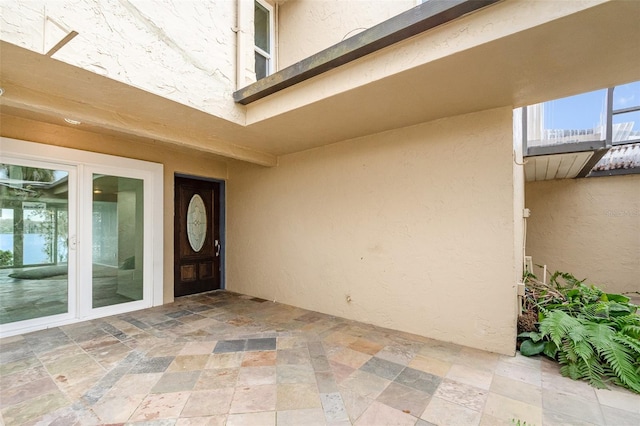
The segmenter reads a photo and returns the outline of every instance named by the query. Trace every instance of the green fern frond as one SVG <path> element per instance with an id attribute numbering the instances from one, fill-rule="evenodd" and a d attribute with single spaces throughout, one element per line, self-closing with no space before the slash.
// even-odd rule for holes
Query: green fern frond
<path id="1" fill-rule="evenodd" d="M 568 339 L 564 339 L 562 343 L 562 349 L 564 352 L 568 363 L 577 363 L 579 358 L 579 357 L 575 350 L 574 344 L 569 340 Z"/>
<path id="2" fill-rule="evenodd" d="M 633 352 L 635 352 L 635 355 L 632 354 L 633 357 L 636 358 L 640 357 L 640 340 L 631 336 L 627 334 L 621 333 L 616 333 L 613 337 L 614 340 L 629 348 Z"/>
<path id="3" fill-rule="evenodd" d="M 571 363 L 561 366 L 560 371 L 561 374 L 566 377 L 569 377 L 574 380 L 581 380 L 583 377 L 582 373 L 577 363 Z"/>
<path id="4" fill-rule="evenodd" d="M 601 389 L 606 389 L 607 387 L 605 383 L 602 378 L 605 373 L 604 369 L 597 359 L 593 358 L 588 362 L 583 361 L 579 364 L 582 376 L 585 379 L 594 387 Z"/>
<path id="5" fill-rule="evenodd" d="M 623 384 L 630 389 L 640 393 L 640 376 L 629 358 L 625 356 L 627 354 L 615 347 L 612 347 L 607 350 L 604 350 L 601 356 L 605 359 L 615 373 L 615 377 Z"/>
<path id="6" fill-rule="evenodd" d="M 565 366 L 569 364 L 569 360 L 567 359 L 566 354 L 563 350 L 559 349 L 557 356 L 559 364 L 562 366 Z"/>
<path id="7" fill-rule="evenodd" d="M 550 311 L 540 325 L 540 333 L 543 335 L 548 335 L 553 342 L 558 346 L 562 346 L 562 339 L 568 335 L 570 331 L 576 328 L 581 327 L 581 323 L 575 318 L 560 310 Z"/>
<path id="8" fill-rule="evenodd" d="M 621 327 L 621 333 L 637 340 L 640 339 L 640 325 L 625 325 Z"/>
<path id="9" fill-rule="evenodd" d="M 592 362 L 595 359 L 596 355 L 593 348 L 589 342 L 583 340 L 575 343 L 574 347 L 574 351 L 578 357 L 588 363 Z"/>
<path id="10" fill-rule="evenodd" d="M 619 380 L 633 390 L 640 393 L 640 378 L 633 363 L 635 359 L 631 354 L 631 350 L 615 338 L 615 332 L 611 327 L 601 324 L 590 323 L 584 326 L 590 331 L 590 341 L 596 351 L 600 356 L 611 368 Z"/>
<path id="11" fill-rule="evenodd" d="M 617 384 L 640 394 L 640 317 L 637 313 L 639 307 L 631 303 L 627 296 L 606 293 L 593 285 L 585 285 L 583 280 L 576 279 L 573 275 L 562 272 L 555 272 L 551 277 L 549 286 L 539 288 L 533 293 L 539 321 L 538 332 L 535 336 L 539 345 L 544 343 L 543 352 L 546 356 L 558 360 L 562 374 L 576 380 L 581 379 L 588 381 L 593 387 L 606 388 L 607 384 Z"/>
<path id="12" fill-rule="evenodd" d="M 583 342 L 588 338 L 589 334 L 586 328 L 582 326 L 575 326 L 568 330 L 567 335 L 570 340 L 574 343 Z M 583 321 L 577 320 L 581 323 Z"/>
<path id="13" fill-rule="evenodd" d="M 584 323 L 581 323 L 588 335 L 589 340 L 591 344 L 593 344 L 596 349 L 600 347 L 604 347 L 611 343 L 612 339 L 615 334 L 615 329 L 611 326 L 605 323 L 596 323 L 588 321 L 584 321 Z"/>
<path id="14" fill-rule="evenodd" d="M 621 329 L 627 326 L 640 326 L 640 315 L 635 314 L 626 315 L 612 318 L 612 319 L 615 322 L 619 329 Z"/>

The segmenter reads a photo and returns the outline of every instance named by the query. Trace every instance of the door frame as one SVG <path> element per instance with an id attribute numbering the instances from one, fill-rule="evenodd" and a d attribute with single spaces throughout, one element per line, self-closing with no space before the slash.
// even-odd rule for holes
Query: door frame
<path id="1" fill-rule="evenodd" d="M 59 314 L 37 317 L 19 321 L 0 324 L 0 338 L 17 334 L 19 330 L 33 330 L 45 328 L 50 324 L 67 323 L 80 316 L 78 276 L 79 265 L 82 261 L 78 250 L 71 247 L 71 241 L 76 239 L 79 231 L 80 214 L 79 183 L 79 167 L 67 161 L 63 161 L 58 158 L 36 158 L 17 155 L 13 152 L 7 152 L 3 143 L 3 150 L 0 156 L 0 163 L 18 164 L 20 166 L 33 167 L 59 170 L 67 172 L 68 197 L 67 202 L 68 227 L 67 231 L 69 242 L 67 257 L 67 311 Z"/>
<path id="2" fill-rule="evenodd" d="M 143 300 L 119 304 L 106 307 L 89 309 L 79 304 L 86 301 L 86 290 L 78 287 L 74 302 L 74 315 L 59 318 L 45 317 L 47 321 L 32 322 L 28 320 L 0 325 L 0 338 L 14 335 L 132 311 L 164 304 L 163 257 L 164 253 L 163 164 L 45 144 L 9 138 L 0 137 L 0 162 L 4 158 L 21 161 L 60 164 L 75 168 L 76 183 L 73 196 L 77 200 L 75 216 L 77 221 L 76 260 L 74 270 L 69 272 L 70 279 L 74 276 L 76 283 L 70 285 L 80 286 L 83 278 L 91 277 L 81 265 L 91 261 L 90 256 L 92 251 L 87 244 L 91 242 L 90 229 L 86 223 L 90 218 L 86 212 L 78 211 L 86 207 L 92 198 L 91 182 L 86 182 L 85 172 L 96 169 L 117 171 L 123 169 L 130 169 L 127 175 L 144 179 L 144 199 L 145 223 L 144 227 L 145 241 L 144 270 L 148 272 L 144 279 Z"/>
<path id="3" fill-rule="evenodd" d="M 220 185 L 219 198 L 219 213 L 217 216 L 217 223 L 220 233 L 220 290 L 226 290 L 226 206 L 226 181 L 222 179 L 206 177 L 176 172 L 173 179 L 174 185 L 173 196 L 175 200 L 176 193 L 175 182 L 175 178 L 185 178 L 200 181 L 216 183 Z M 175 241 L 176 234 L 176 230 L 174 225 L 173 236 L 173 241 Z M 176 208 L 175 203 L 173 208 L 175 216 Z M 175 245 L 172 253 L 175 255 Z M 175 269 L 175 258 L 173 263 Z M 175 281 L 173 287 L 175 290 Z"/>

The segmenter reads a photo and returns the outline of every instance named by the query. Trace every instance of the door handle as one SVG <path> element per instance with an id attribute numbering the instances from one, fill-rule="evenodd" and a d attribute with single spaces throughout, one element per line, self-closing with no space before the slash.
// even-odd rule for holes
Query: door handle
<path id="1" fill-rule="evenodd" d="M 214 243 L 216 250 L 215 256 L 218 257 L 219 257 L 221 248 L 221 244 L 220 244 L 219 240 L 216 239 L 214 242 Z"/>
<path id="2" fill-rule="evenodd" d="M 77 242 L 77 240 L 76 235 L 73 235 L 68 239 L 69 249 L 74 250 L 76 250 Z"/>

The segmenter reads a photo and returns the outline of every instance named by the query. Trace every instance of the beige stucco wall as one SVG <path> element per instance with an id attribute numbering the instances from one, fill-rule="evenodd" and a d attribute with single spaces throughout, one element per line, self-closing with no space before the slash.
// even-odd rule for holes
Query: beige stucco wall
<path id="1" fill-rule="evenodd" d="M 285 1 L 278 5 L 278 65 L 279 69 L 289 66 L 360 32 L 378 24 L 417 5 L 416 0 L 384 0 L 362 1 L 326 0 L 295 0 Z"/>
<path id="2" fill-rule="evenodd" d="M 558 270 L 571 273 L 580 279 L 587 278 L 587 283 L 593 283 L 611 292 L 640 292 L 640 174 L 608 177 L 530 182 L 525 185 L 526 205 L 532 212 L 527 225 L 527 254 L 532 256 L 534 264 L 546 264 L 551 272 Z"/>
<path id="3" fill-rule="evenodd" d="M 0 2 L 1 17 L 0 39 L 39 53 L 46 53 L 72 30 L 79 34 L 54 54 L 53 58 L 229 120 L 241 123 L 244 119 L 242 109 L 233 102 L 231 94 L 236 88 L 236 63 L 238 59 L 253 72 L 253 64 L 236 56 L 236 44 L 240 41 L 246 54 L 253 58 L 253 44 L 240 39 L 254 36 L 246 29 L 252 24 L 253 2 L 240 2 L 248 11 L 241 33 L 234 31 L 238 25 L 236 1 L 180 1 L 86 0 L 28 1 L 9 0 Z"/>
<path id="4" fill-rule="evenodd" d="M 230 164 L 227 191 L 227 289 L 335 315 L 491 351 L 513 354 L 515 343 L 516 299 L 515 278 L 520 272 L 520 260 L 514 250 L 515 234 L 521 220 L 514 220 L 514 177 L 512 163 L 512 112 L 508 107 L 435 121 L 281 157 L 276 168 L 263 168 L 238 162 Z"/>
<path id="5" fill-rule="evenodd" d="M 159 163 L 164 165 L 164 254 L 164 303 L 173 302 L 173 221 L 174 201 L 174 174 L 179 173 L 208 178 L 226 179 L 228 165 L 218 157 L 206 153 L 161 145 L 148 140 L 122 138 L 95 133 L 6 115 L 1 115 L 0 120 L 0 136 L 82 150 L 120 156 Z"/>

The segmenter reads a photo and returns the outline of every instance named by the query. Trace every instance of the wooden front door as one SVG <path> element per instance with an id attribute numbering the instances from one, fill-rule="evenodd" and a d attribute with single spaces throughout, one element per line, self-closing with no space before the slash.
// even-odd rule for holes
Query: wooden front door
<path id="1" fill-rule="evenodd" d="M 175 208 L 174 231 L 174 293 L 175 297 L 219 289 L 221 286 L 220 252 L 221 248 L 220 235 L 220 183 L 199 180 L 181 177 L 175 177 Z"/>

